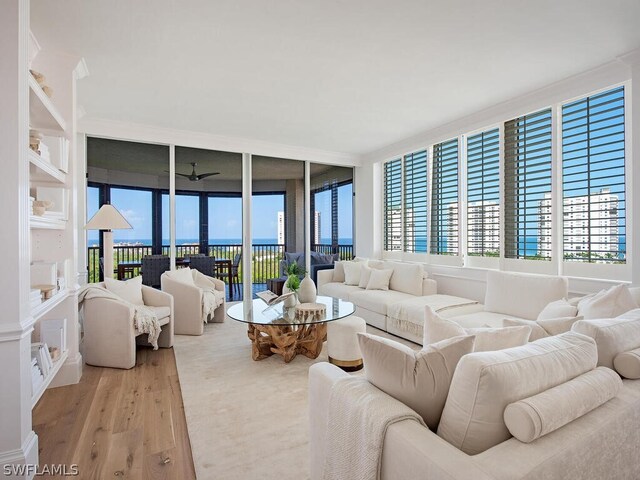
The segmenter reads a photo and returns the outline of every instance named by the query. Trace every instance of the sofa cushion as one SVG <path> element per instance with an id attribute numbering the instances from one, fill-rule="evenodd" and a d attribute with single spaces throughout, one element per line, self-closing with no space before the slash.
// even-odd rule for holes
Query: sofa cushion
<path id="1" fill-rule="evenodd" d="M 366 290 L 381 290 L 385 291 L 389 290 L 389 285 L 390 279 L 394 271 L 390 269 L 370 269 L 370 276 L 366 286 Z"/>
<path id="2" fill-rule="evenodd" d="M 629 287 L 629 291 L 633 299 L 638 307 L 640 307 L 640 287 Z"/>
<path id="3" fill-rule="evenodd" d="M 145 307 L 153 311 L 157 317 L 161 322 L 162 325 L 166 324 L 171 313 L 170 307 L 164 306 L 147 306 Z M 167 320 L 163 323 L 162 320 L 166 320 L 165 319 Z"/>
<path id="4" fill-rule="evenodd" d="M 592 297 L 581 300 L 578 305 L 578 315 L 583 316 L 585 320 L 608 318 L 613 318 L 618 316 L 638 307 L 627 286 L 621 284 L 599 292 Z"/>
<path id="5" fill-rule="evenodd" d="M 581 316 L 569 316 L 571 317 L 553 318 L 545 319 L 541 320 L 537 320 L 536 323 L 542 327 L 549 335 L 556 335 L 570 331 L 574 323 L 584 318 Z"/>
<path id="6" fill-rule="evenodd" d="M 331 283 L 324 284 L 319 287 L 318 292 L 322 295 L 333 297 L 348 301 L 350 300 L 350 295 L 355 292 L 360 292 L 363 290 L 357 286 L 351 285 L 346 285 L 343 283 L 333 282 L 329 282 Z"/>
<path id="7" fill-rule="evenodd" d="M 464 328 L 453 321 L 445 319 L 436 314 L 431 307 L 427 306 L 425 309 L 425 321 L 423 343 L 424 346 L 457 336 L 466 335 L 476 335 L 474 351 L 490 351 L 504 349 L 526 344 L 528 340 L 531 332 L 531 328 L 527 326 L 521 326 L 498 328 Z"/>
<path id="8" fill-rule="evenodd" d="M 519 440 L 526 443 L 530 443 L 538 438 L 558 429 L 598 407 L 616 396 L 622 387 L 622 382 L 620 378 L 613 370 L 603 367 L 597 368 L 568 381 L 530 397 L 509 404 L 504 411 L 504 421 L 510 433 Z"/>
<path id="9" fill-rule="evenodd" d="M 614 359 L 619 353 L 629 351 L 640 347 L 640 309 L 635 309 L 631 311 L 612 319 L 604 319 L 582 320 L 575 323 L 572 327 L 572 331 L 586 335 L 594 339 L 598 347 L 598 365 L 610 368 L 614 368 Z"/>
<path id="10" fill-rule="evenodd" d="M 575 317 L 577 314 L 577 306 L 573 305 L 563 298 L 563 299 L 558 300 L 551 302 L 545 306 L 536 319 L 540 320 L 560 318 L 571 317 Z"/>
<path id="11" fill-rule="evenodd" d="M 536 394 L 561 384 L 595 368 L 597 361 L 597 348 L 593 339 L 573 332 L 568 332 L 561 335 L 548 337 L 522 346 L 499 351 L 471 353 L 461 359 L 454 374 L 437 433 L 442 438 L 457 448 L 470 455 L 482 452 L 508 439 L 510 435 L 503 418 L 504 410 L 509 404 Z"/>
<path id="12" fill-rule="evenodd" d="M 531 342 L 550 336 L 549 335 L 546 330 L 539 325 L 536 321 L 523 319 L 512 319 L 504 318 L 503 321 L 503 327 L 522 326 L 529 326 L 531 329 L 531 333 L 529 339 L 530 343 Z"/>
<path id="13" fill-rule="evenodd" d="M 447 318 L 466 328 L 475 328 L 486 327 L 499 328 L 503 326 L 503 321 L 505 318 L 514 319 L 523 319 L 520 317 L 492 312 L 482 311 L 474 312 L 449 317 Z"/>
<path id="14" fill-rule="evenodd" d="M 485 310 L 489 311 L 527 319 L 535 320 L 546 305 L 553 301 L 562 299 L 567 296 L 568 284 L 566 277 L 514 273 L 489 270 L 487 274 L 487 285 L 485 299 Z"/>
<path id="15" fill-rule="evenodd" d="M 640 379 L 640 347 L 626 352 L 622 352 L 616 355 L 614 359 L 614 365 L 615 369 L 622 377 L 630 379 Z"/>
<path id="16" fill-rule="evenodd" d="M 383 315 L 387 315 L 387 310 L 389 306 L 400 301 L 412 298 L 412 296 L 406 293 L 392 290 L 383 291 L 379 290 L 365 290 L 359 289 L 359 291 L 350 294 L 349 300 L 359 307 Z"/>
<path id="17" fill-rule="evenodd" d="M 429 428 L 435 432 L 440 419 L 455 368 L 462 356 L 473 351 L 474 336 L 455 337 L 429 346 L 417 351 L 396 341 L 364 333 L 358 333 L 358 339 L 365 366 L 365 374 L 370 383 L 414 410 L 422 417 Z"/>
<path id="18" fill-rule="evenodd" d="M 112 293 L 126 301 L 135 305 L 144 305 L 142 293 L 142 276 L 138 276 L 125 281 L 121 281 L 110 278 L 105 278 L 105 288 Z"/>
<path id="19" fill-rule="evenodd" d="M 358 286 L 360 281 L 361 273 L 363 265 L 366 266 L 366 263 L 362 262 L 356 262 L 352 261 L 350 262 L 344 262 L 343 264 L 345 275 L 345 284 Z"/>
<path id="20" fill-rule="evenodd" d="M 422 284 L 424 268 L 421 264 L 387 261 L 383 263 L 385 269 L 393 269 L 394 272 L 390 280 L 389 289 L 410 294 L 416 296 L 422 296 Z"/>

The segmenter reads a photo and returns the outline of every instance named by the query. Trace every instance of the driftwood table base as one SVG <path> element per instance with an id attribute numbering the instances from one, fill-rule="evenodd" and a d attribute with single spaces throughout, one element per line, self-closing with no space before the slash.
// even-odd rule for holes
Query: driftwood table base
<path id="1" fill-rule="evenodd" d="M 248 336 L 252 343 L 252 360 L 261 360 L 275 354 L 281 355 L 287 364 L 299 353 L 313 359 L 317 358 L 321 352 L 327 329 L 326 323 L 316 323 L 312 324 L 292 325 L 276 325 L 248 324 Z"/>

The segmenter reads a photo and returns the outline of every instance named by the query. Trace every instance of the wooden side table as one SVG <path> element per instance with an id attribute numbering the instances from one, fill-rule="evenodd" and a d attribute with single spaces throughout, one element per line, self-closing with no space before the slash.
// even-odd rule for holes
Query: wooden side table
<path id="1" fill-rule="evenodd" d="M 278 278 L 274 278 L 272 279 L 267 279 L 266 284 L 268 290 L 279 296 L 283 294 L 282 293 L 283 287 L 286 281 L 285 279 Z"/>

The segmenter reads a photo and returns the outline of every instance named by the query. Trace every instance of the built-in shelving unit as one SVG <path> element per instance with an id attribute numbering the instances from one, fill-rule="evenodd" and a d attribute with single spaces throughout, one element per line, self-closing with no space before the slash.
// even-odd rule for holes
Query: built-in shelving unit
<path id="1" fill-rule="evenodd" d="M 39 305 L 31 310 L 31 314 L 34 320 L 37 321 L 56 307 L 62 302 L 69 296 L 69 289 L 64 289 L 52 296 L 51 298 L 44 301 Z"/>
<path id="2" fill-rule="evenodd" d="M 33 408 L 41 398 L 45 391 L 51 384 L 53 380 L 67 359 L 68 357 L 69 351 L 67 350 L 61 353 L 60 357 L 53 362 L 53 366 L 44 379 L 43 383 L 39 386 L 37 390 L 33 392 L 31 399 L 32 407 Z"/>
<path id="3" fill-rule="evenodd" d="M 30 149 L 29 150 L 28 154 L 30 165 L 30 178 L 32 182 L 51 182 L 61 184 L 63 185 L 66 181 L 66 174 L 55 167 L 52 163 L 41 158 L 37 153 Z"/>
<path id="4" fill-rule="evenodd" d="M 30 218 L 30 229 L 56 230 L 64 230 L 66 227 L 66 221 L 60 219 L 42 216 L 31 215 Z"/>
<path id="5" fill-rule="evenodd" d="M 51 100 L 45 93 L 33 76 L 29 73 L 29 88 L 30 92 L 29 99 L 30 127 L 34 128 L 62 132 L 66 132 L 66 123 L 56 107 Z"/>

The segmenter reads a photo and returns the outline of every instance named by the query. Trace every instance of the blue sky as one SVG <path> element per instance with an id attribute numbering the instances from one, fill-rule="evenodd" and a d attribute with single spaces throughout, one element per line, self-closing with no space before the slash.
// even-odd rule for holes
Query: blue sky
<path id="1" fill-rule="evenodd" d="M 115 241 L 150 240 L 152 236 L 152 196 L 150 191 L 111 188 L 111 202 L 125 217 L 134 228 L 130 230 L 119 230 L 114 233 Z M 242 199 L 238 197 L 209 197 L 209 236 L 211 243 L 217 239 L 240 239 L 242 230 Z M 257 239 L 277 239 L 277 211 L 284 211 L 284 194 L 254 195 L 252 205 L 252 238 Z M 179 194 L 176 198 L 176 239 L 197 239 L 199 235 L 199 197 Z M 340 238 L 352 238 L 352 189 L 350 185 L 339 189 L 339 224 Z M 331 237 L 330 212 L 330 199 L 318 206 L 322 209 L 322 238 Z M 98 189 L 90 186 L 87 190 L 87 218 L 91 218 L 98 208 Z M 168 195 L 163 195 L 163 243 L 168 243 L 169 233 L 169 218 Z M 88 241 L 95 242 L 98 238 L 98 231 L 88 231 Z"/>

